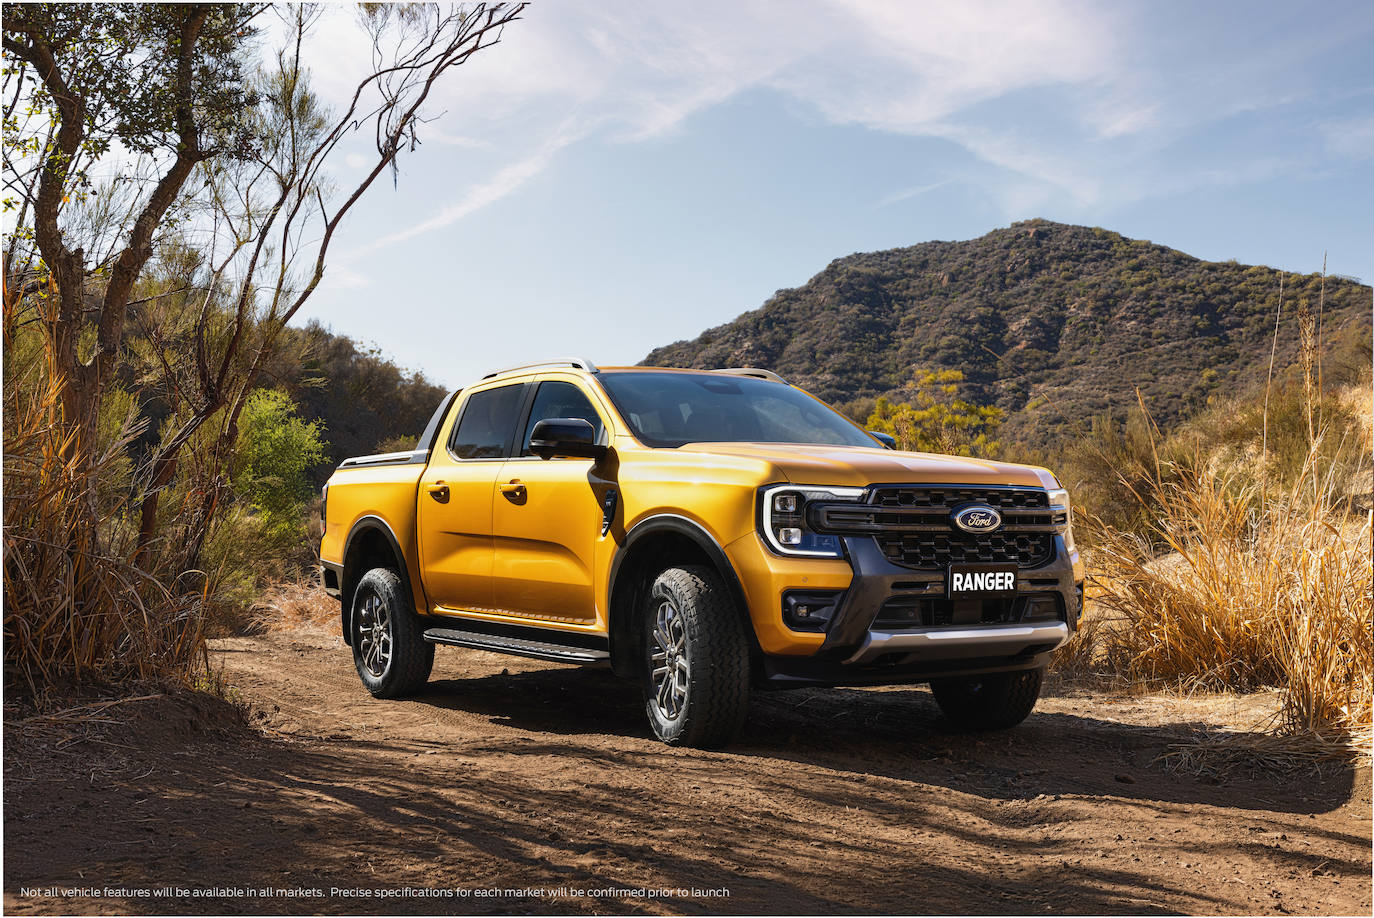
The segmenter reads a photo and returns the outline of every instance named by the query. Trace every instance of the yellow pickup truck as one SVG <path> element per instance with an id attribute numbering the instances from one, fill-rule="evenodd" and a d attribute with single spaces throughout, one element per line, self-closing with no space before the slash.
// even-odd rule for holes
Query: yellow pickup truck
<path id="1" fill-rule="evenodd" d="M 574 664 L 600 664 L 641 683 L 650 729 L 669 744 L 709 747 L 727 744 L 743 726 L 751 691 L 800 686 L 929 683 L 941 711 L 959 729 L 1001 729 L 1022 722 L 1036 703 L 1048 654 L 1067 639 L 1079 619 L 1083 572 L 1073 538 L 1068 494 L 1045 469 L 960 457 L 895 451 L 885 435 L 867 432 L 827 405 L 768 371 L 748 368 L 705 371 L 637 367 L 599 368 L 582 359 L 504 369 L 450 396 L 439 406 L 414 451 L 348 459 L 325 485 L 321 573 L 326 590 L 341 601 L 342 632 L 363 683 L 375 697 L 391 698 L 419 692 L 431 673 L 435 645 L 452 645 Z"/>

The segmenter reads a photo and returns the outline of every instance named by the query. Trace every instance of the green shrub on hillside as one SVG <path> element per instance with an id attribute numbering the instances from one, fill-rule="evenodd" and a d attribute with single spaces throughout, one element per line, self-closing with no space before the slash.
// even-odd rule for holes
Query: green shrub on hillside
<path id="1" fill-rule="evenodd" d="M 958 371 L 927 371 L 918 372 L 903 391 L 909 401 L 894 403 L 885 397 L 879 398 L 864 425 L 869 429 L 887 433 L 895 437 L 899 449 L 905 450 L 993 458 L 1000 452 L 1000 443 L 990 438 L 1003 421 L 1004 413 L 994 406 L 977 405 L 956 397 L 964 375 Z"/>

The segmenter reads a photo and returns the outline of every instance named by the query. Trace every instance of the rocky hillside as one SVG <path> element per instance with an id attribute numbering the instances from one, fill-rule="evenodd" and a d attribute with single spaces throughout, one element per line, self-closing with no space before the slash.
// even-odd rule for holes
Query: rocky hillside
<path id="1" fill-rule="evenodd" d="M 700 335 L 650 352 L 645 364 L 708 368 L 747 365 L 770 368 L 828 400 L 841 404 L 898 390 L 917 368 L 955 368 L 965 372 L 969 396 L 1004 407 L 1009 415 L 1003 438 L 1038 444 L 1051 442 L 1081 419 L 1103 413 L 1123 414 L 1140 390 L 1157 419 L 1166 424 L 1200 408 L 1209 397 L 1254 386 L 1266 373 L 1279 296 L 1280 271 L 1265 267 L 1203 261 L 1179 251 L 1101 229 L 1031 219 L 965 242 L 937 242 L 837 259 L 801 288 L 781 290 L 760 308 Z M 1323 337 L 1336 351 L 1368 338 L 1372 288 L 1347 279 L 1327 277 L 1321 312 Z M 1292 365 L 1299 351 L 1298 314 L 1303 309 L 1317 315 L 1321 282 L 1319 275 L 1286 276 L 1277 364 Z"/>

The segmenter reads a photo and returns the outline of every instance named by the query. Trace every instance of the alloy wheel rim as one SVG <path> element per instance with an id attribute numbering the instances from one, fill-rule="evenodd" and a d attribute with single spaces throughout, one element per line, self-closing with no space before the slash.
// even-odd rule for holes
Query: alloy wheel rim
<path id="1" fill-rule="evenodd" d="M 390 632 L 390 616 L 386 605 L 378 595 L 371 593 L 365 599 L 360 609 L 359 622 L 359 647 L 363 664 L 372 676 L 379 678 L 385 674 L 390 663 L 392 652 L 392 644 Z"/>
<path id="2" fill-rule="evenodd" d="M 670 720 L 676 719 L 686 706 L 690 673 L 690 665 L 685 624 L 681 615 L 671 602 L 665 601 L 659 605 L 650 639 L 650 662 L 655 705 L 662 716 Z"/>

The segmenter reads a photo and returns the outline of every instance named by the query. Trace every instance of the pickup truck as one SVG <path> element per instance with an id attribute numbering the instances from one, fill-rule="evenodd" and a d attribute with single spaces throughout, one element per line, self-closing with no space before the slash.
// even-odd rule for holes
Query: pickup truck
<path id="1" fill-rule="evenodd" d="M 324 486 L 321 574 L 326 591 L 340 600 L 342 632 L 365 688 L 378 698 L 395 698 L 420 691 L 431 673 L 435 645 L 452 645 L 568 663 L 605 665 L 642 688 L 649 727 L 666 744 L 719 748 L 734 739 L 745 721 L 751 691 L 791 687 L 928 683 L 941 712 L 959 730 L 1003 729 L 1023 721 L 1037 700 L 1048 655 L 1077 628 L 1084 574 L 1073 539 L 1069 496 L 1045 469 L 963 457 L 905 452 L 770 371 L 749 368 L 708 371 L 637 367 L 599 369 L 586 360 L 567 360 L 497 371 L 443 400 L 413 451 L 347 459 Z"/>

